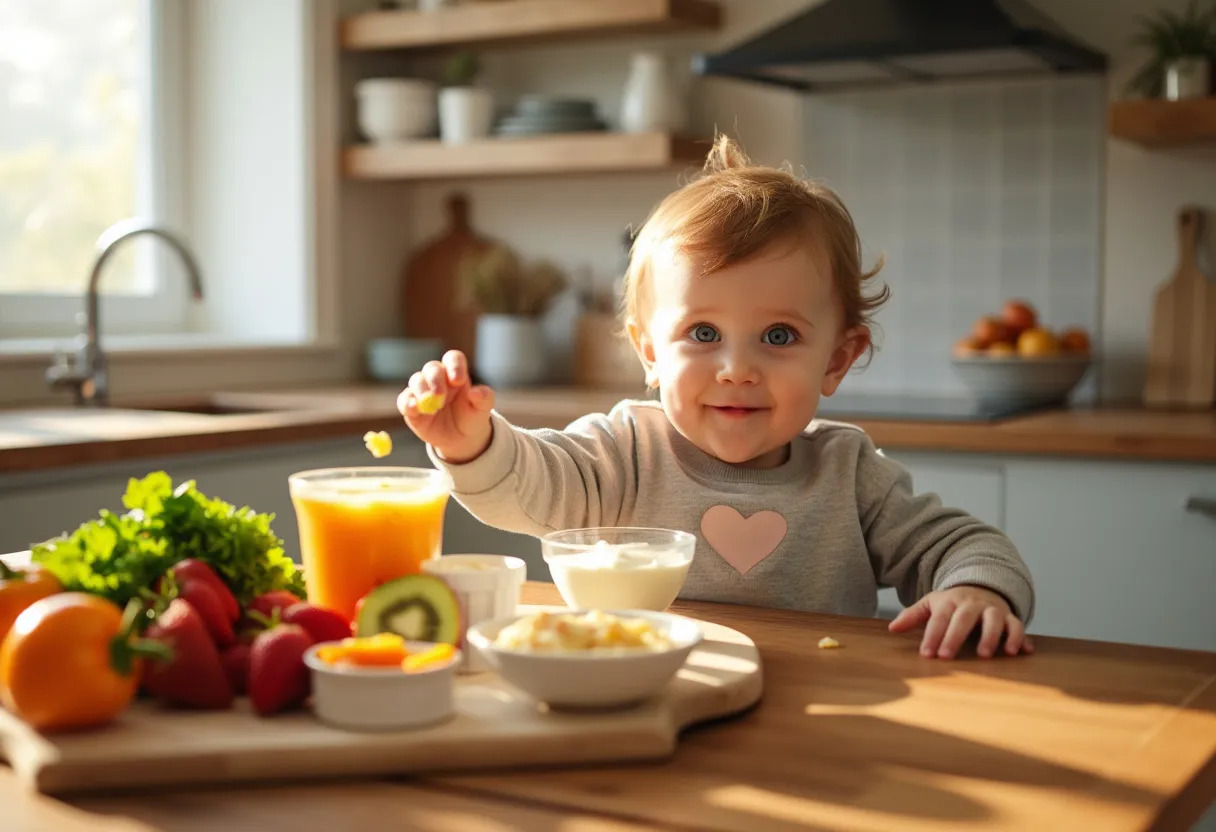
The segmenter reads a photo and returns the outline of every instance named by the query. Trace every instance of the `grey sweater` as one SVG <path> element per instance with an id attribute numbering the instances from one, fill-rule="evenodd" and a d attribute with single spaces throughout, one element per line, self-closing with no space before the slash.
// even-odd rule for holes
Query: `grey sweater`
<path id="1" fill-rule="evenodd" d="M 520 430 L 494 411 L 492 443 L 480 457 L 465 464 L 449 465 L 428 447 L 433 462 L 452 476 L 454 497 L 479 520 L 505 530 L 539 536 L 554 530 L 595 526 L 645 526 L 685 530 L 698 536 L 697 549 L 680 598 L 873 617 L 879 587 L 895 587 L 906 606 L 929 592 L 964 584 L 983 586 L 1002 595 L 1022 620 L 1029 621 L 1035 600 L 1030 573 L 1006 535 L 962 511 L 944 506 L 935 494 L 914 494 L 909 472 L 880 453 L 862 429 L 819 419 L 792 441 L 788 461 L 773 469 L 749 469 L 725 463 L 700 450 L 676 431 L 657 402 L 624 401 L 605 414 L 586 415 L 563 430 Z"/>

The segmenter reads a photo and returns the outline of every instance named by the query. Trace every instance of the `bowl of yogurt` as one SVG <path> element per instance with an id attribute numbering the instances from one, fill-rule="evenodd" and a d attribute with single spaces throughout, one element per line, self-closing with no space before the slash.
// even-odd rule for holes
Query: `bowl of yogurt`
<path id="1" fill-rule="evenodd" d="M 628 609 L 663 611 L 674 601 L 685 581 L 695 551 L 696 539 L 694 535 L 678 530 L 630 527 L 599 527 L 567 530 L 550 533 L 541 538 L 542 554 L 561 596 L 569 607 L 584 610 Z"/>

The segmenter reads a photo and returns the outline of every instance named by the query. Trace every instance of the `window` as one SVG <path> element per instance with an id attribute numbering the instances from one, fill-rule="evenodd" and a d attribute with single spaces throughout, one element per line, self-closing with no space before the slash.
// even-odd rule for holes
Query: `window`
<path id="1" fill-rule="evenodd" d="M 6 0 L 0 4 L 0 338 L 62 336 L 80 331 L 79 316 L 99 234 L 118 220 L 140 215 L 174 227 L 182 212 L 170 199 L 180 199 L 182 165 L 171 157 L 176 141 L 175 89 L 180 80 L 177 3 L 172 0 Z M 178 275 L 160 279 L 171 258 L 147 237 L 133 240 L 108 262 L 101 282 L 103 327 L 106 334 L 181 330 L 184 321 L 185 283 Z"/>

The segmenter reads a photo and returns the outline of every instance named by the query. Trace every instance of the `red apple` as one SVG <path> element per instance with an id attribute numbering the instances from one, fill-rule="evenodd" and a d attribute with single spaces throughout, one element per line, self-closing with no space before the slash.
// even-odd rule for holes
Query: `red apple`
<path id="1" fill-rule="evenodd" d="M 991 316 L 985 316 L 976 320 L 972 329 L 971 336 L 977 347 L 981 349 L 985 349 L 995 343 L 1012 340 L 1007 327 L 1002 320 Z"/>
<path id="2" fill-rule="evenodd" d="M 1012 299 L 1006 301 L 1003 306 L 1001 319 L 1010 333 L 1011 338 L 1016 340 L 1017 336 L 1026 331 L 1037 326 L 1037 314 L 1035 309 L 1027 302 L 1023 300 Z"/>

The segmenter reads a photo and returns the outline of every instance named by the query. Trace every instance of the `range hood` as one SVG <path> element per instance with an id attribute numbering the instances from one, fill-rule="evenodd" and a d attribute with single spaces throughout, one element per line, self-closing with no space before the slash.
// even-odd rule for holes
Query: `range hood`
<path id="1" fill-rule="evenodd" d="M 1022 0 L 826 0 L 736 47 L 720 53 L 694 56 L 693 67 L 697 74 L 737 78 L 806 91 L 824 91 L 983 77 L 1017 76 L 1048 73 L 1104 73 L 1107 57 L 1080 43 Z"/>

